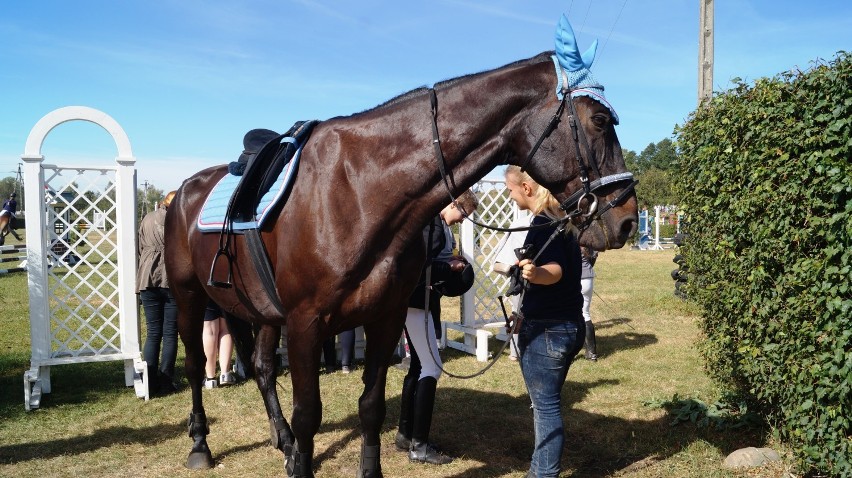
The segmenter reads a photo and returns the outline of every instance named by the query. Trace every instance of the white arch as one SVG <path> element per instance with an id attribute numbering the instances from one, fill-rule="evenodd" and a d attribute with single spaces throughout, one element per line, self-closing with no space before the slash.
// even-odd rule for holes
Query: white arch
<path id="1" fill-rule="evenodd" d="M 25 184 L 24 193 L 26 220 L 31 349 L 30 369 L 24 373 L 25 408 L 29 410 L 40 407 L 42 395 L 51 392 L 51 366 L 96 361 L 123 360 L 125 367 L 125 385 L 134 386 L 137 396 L 148 398 L 147 366 L 142 359 L 139 344 L 138 309 L 135 294 L 135 274 L 136 226 L 135 221 L 136 175 L 135 162 L 128 137 L 123 129 L 112 117 L 96 109 L 80 106 L 69 106 L 52 111 L 37 122 L 29 134 L 23 155 Z M 114 252 L 117 256 L 116 297 L 110 297 L 111 307 L 118 311 L 117 318 L 112 315 L 109 319 L 119 330 L 119 337 L 104 337 L 109 345 L 92 354 L 74 350 L 57 355 L 53 347 L 55 332 L 62 327 L 53 327 L 54 319 L 63 324 L 64 318 L 57 318 L 48 302 L 53 287 L 64 281 L 64 276 L 51 279 L 48 268 L 49 245 L 56 238 L 51 209 L 45 207 L 45 169 L 49 169 L 55 185 L 61 188 L 72 185 L 75 177 L 88 171 L 98 171 L 102 174 L 115 174 L 111 179 L 115 186 L 113 199 L 115 220 L 111 233 L 115 230 L 116 242 L 110 245 L 109 256 Z M 45 165 L 41 150 L 46 137 L 57 125 L 76 120 L 92 122 L 107 131 L 114 140 L 118 154 L 113 167 L 103 168 Z M 71 203 L 67 212 L 82 217 L 83 213 Z M 92 266 L 84 256 L 77 265 Z M 85 244 L 93 244 L 83 234 L 80 239 Z M 88 344 L 89 337 L 78 337 L 83 344 Z M 63 169 L 74 173 L 61 178 Z M 77 267 L 69 262 L 67 267 Z M 102 196 L 110 193 L 99 191 Z"/>
<path id="2" fill-rule="evenodd" d="M 41 148 L 46 137 L 55 127 L 65 122 L 78 120 L 89 121 L 102 127 L 111 135 L 116 145 L 118 153 L 117 159 L 132 159 L 133 155 L 128 137 L 122 127 L 109 115 L 93 108 L 82 106 L 69 106 L 54 110 L 40 119 L 32 129 L 26 141 L 25 151 L 23 157 L 41 157 Z"/>

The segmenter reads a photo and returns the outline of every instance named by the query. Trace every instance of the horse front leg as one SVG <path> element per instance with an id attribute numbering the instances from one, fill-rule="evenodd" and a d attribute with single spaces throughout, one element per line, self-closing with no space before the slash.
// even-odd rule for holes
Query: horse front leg
<path id="1" fill-rule="evenodd" d="M 206 359 L 203 347 L 203 316 L 208 298 L 202 293 L 181 291 L 176 286 L 173 290 L 178 291 L 175 296 L 178 307 L 178 331 L 185 348 L 186 355 L 185 362 L 185 372 L 189 382 L 193 404 L 188 423 L 189 436 L 193 439 L 193 444 L 186 463 L 186 467 L 192 469 L 209 469 L 215 465 L 205 437 L 209 434 L 209 427 L 202 401 L 202 384 Z"/>
<path id="2" fill-rule="evenodd" d="M 362 446 L 358 478 L 383 478 L 380 462 L 380 433 L 386 414 L 386 402 L 385 397 L 387 373 L 393 351 L 398 343 L 404 321 L 404 315 L 400 315 L 399 319 L 391 322 L 392 326 L 385 322 L 365 325 L 365 333 L 367 340 L 367 347 L 365 353 L 365 368 L 362 379 L 365 386 L 364 391 L 359 400 L 359 414 L 362 430 Z"/>
<path id="3" fill-rule="evenodd" d="M 271 445 L 284 453 L 284 459 L 285 469 L 292 469 L 294 436 L 293 432 L 283 415 L 276 387 L 276 377 L 275 354 L 281 335 L 281 327 L 265 325 L 260 328 L 255 343 L 255 350 L 252 358 L 255 374 L 255 380 L 264 402 L 269 420 L 271 437 Z"/>
<path id="4" fill-rule="evenodd" d="M 320 426 L 322 415 L 322 406 L 319 385 L 319 366 L 321 345 L 323 339 L 314 325 L 319 320 L 315 317 L 297 319 L 291 314 L 288 318 L 287 345 L 293 395 L 293 413 L 291 421 L 292 429 L 295 438 L 291 463 L 287 469 L 288 477 L 305 478 L 313 478 L 312 464 L 313 466 L 314 438 Z"/>

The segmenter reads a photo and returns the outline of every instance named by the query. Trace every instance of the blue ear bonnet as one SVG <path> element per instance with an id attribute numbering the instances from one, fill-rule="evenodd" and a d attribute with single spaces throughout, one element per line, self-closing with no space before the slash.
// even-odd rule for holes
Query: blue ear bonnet
<path id="1" fill-rule="evenodd" d="M 589 69 L 592 65 L 598 44 L 597 39 L 586 52 L 581 54 L 577 45 L 575 35 L 567 17 L 563 14 L 557 26 L 555 52 L 553 59 L 556 69 L 558 80 L 556 91 L 558 98 L 563 99 L 563 82 L 567 81 L 567 86 L 570 90 L 572 97 L 587 96 L 601 103 L 610 110 L 614 124 L 619 124 L 619 118 L 614 109 L 607 101 L 604 94 L 604 88 L 594 77 Z"/>

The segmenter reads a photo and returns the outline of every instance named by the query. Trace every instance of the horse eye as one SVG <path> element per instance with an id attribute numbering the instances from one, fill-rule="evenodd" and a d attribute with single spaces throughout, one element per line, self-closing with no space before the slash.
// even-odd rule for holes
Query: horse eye
<path id="1" fill-rule="evenodd" d="M 608 119 L 606 115 L 601 114 L 597 114 L 592 116 L 592 121 L 597 127 L 602 128 L 606 126 L 608 121 Z"/>

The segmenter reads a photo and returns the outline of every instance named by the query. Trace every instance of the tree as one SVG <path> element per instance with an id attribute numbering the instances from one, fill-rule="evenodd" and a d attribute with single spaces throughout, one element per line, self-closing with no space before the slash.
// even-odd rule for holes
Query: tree
<path id="1" fill-rule="evenodd" d="M 147 213 L 155 209 L 155 205 L 162 201 L 165 196 L 163 190 L 148 184 L 146 188 L 137 188 L 137 220 L 141 220 Z"/>
<path id="2" fill-rule="evenodd" d="M 640 207 L 647 207 L 651 209 L 656 205 L 676 205 L 680 203 L 680 199 L 674 194 L 672 186 L 672 176 L 669 172 L 653 168 L 641 174 L 640 182 L 637 188 L 637 195 Z"/>
<path id="3" fill-rule="evenodd" d="M 643 172 L 652 169 L 657 169 L 665 171 L 671 171 L 676 168 L 677 160 L 677 154 L 676 149 L 673 143 L 670 139 L 666 138 L 657 143 L 650 143 L 638 156 L 637 161 L 638 171 Z"/>
<path id="4" fill-rule="evenodd" d="M 625 149 L 621 149 L 627 170 L 632 172 L 636 174 L 640 173 L 639 156 L 635 151 Z"/>
<path id="5" fill-rule="evenodd" d="M 637 188 L 637 196 L 640 207 L 644 206 L 650 208 L 656 205 L 678 204 L 680 200 L 673 191 L 672 182 L 677 175 L 678 156 L 676 147 L 670 139 L 666 138 L 656 143 L 650 143 L 640 154 L 630 150 L 622 150 L 626 166 L 640 182 Z"/>
<path id="6" fill-rule="evenodd" d="M 20 190 L 20 186 L 15 178 L 10 176 L 2 179 L 0 179 L 0 196 L 4 201 L 12 193 L 14 192 L 21 196 L 22 196 L 22 191 Z M 22 198 L 21 197 L 17 198 L 20 204 L 22 202 Z"/>

